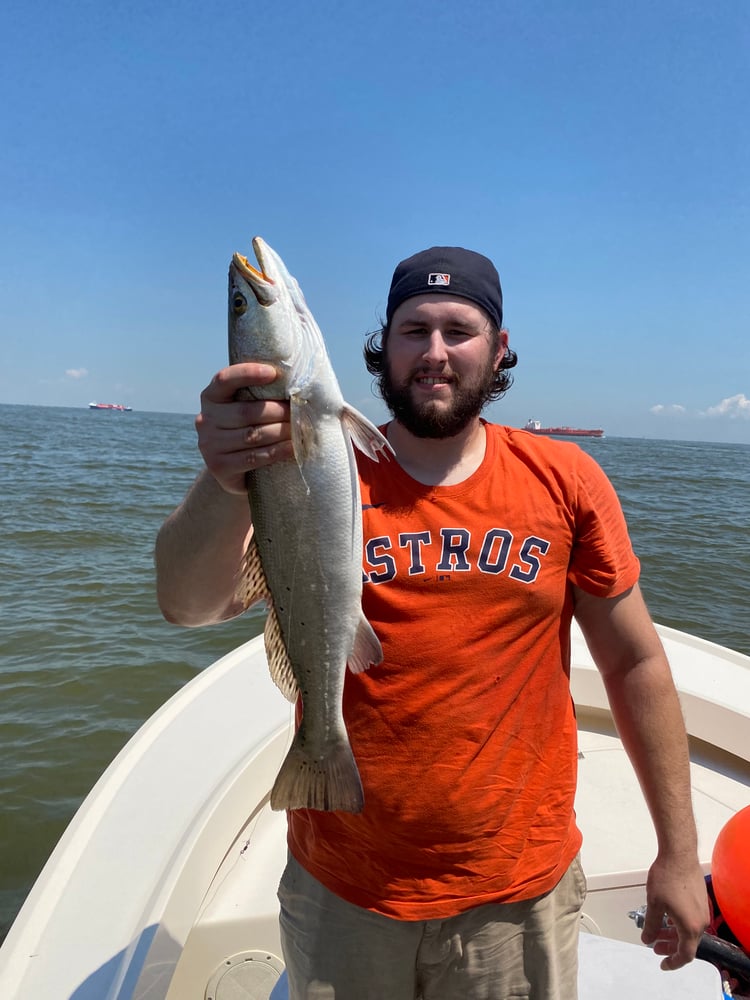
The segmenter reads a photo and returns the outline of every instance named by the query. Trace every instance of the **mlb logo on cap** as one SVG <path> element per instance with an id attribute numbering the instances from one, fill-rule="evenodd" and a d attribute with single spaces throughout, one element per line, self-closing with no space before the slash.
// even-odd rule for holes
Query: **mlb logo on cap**
<path id="1" fill-rule="evenodd" d="M 450 285 L 451 275 L 447 273 L 429 273 L 427 284 L 430 286 L 440 285 L 438 286 L 445 286 Z"/>

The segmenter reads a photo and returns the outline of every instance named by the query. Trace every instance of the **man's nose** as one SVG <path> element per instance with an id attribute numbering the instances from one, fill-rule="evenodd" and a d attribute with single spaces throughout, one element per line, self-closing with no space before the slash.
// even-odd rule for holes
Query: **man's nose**
<path id="1" fill-rule="evenodd" d="M 444 364 L 447 359 L 447 352 L 445 342 L 441 333 L 439 330 L 435 330 L 430 335 L 423 354 L 423 359 L 427 362 L 434 365 L 439 365 Z"/>

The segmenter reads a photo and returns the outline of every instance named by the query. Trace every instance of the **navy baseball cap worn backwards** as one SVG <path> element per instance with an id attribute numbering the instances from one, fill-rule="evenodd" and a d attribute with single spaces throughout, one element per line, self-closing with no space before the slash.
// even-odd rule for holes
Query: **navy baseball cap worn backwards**
<path id="1" fill-rule="evenodd" d="M 400 262 L 394 272 L 387 303 L 386 322 L 389 326 L 397 307 L 407 299 L 418 295 L 434 293 L 444 293 L 468 299 L 484 308 L 499 330 L 502 326 L 503 308 L 501 287 L 498 272 L 490 260 L 479 253 L 458 247 L 433 247 L 416 254 Z"/>

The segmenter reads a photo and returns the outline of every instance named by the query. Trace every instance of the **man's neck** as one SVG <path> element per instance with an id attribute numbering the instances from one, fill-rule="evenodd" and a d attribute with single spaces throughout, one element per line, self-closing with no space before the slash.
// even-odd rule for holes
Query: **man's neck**
<path id="1" fill-rule="evenodd" d="M 444 438 L 425 438 L 415 436 L 394 418 L 387 427 L 387 437 L 395 452 L 399 464 L 412 478 L 426 485 L 455 485 L 468 479 L 480 466 L 484 458 L 486 446 L 486 433 L 483 423 L 477 418 L 457 435 Z"/>

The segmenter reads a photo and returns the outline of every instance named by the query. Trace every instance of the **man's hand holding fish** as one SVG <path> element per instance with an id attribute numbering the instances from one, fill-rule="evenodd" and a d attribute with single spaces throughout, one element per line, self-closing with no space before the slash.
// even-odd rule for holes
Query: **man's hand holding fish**
<path id="1" fill-rule="evenodd" d="M 236 399 L 239 392 L 272 385 L 279 375 L 272 365 L 266 363 L 244 362 L 224 369 L 217 373 L 201 395 L 201 411 L 196 420 L 199 448 L 208 470 L 227 492 L 247 496 L 246 472 L 282 460 L 294 459 L 288 401 L 282 398 Z"/>

